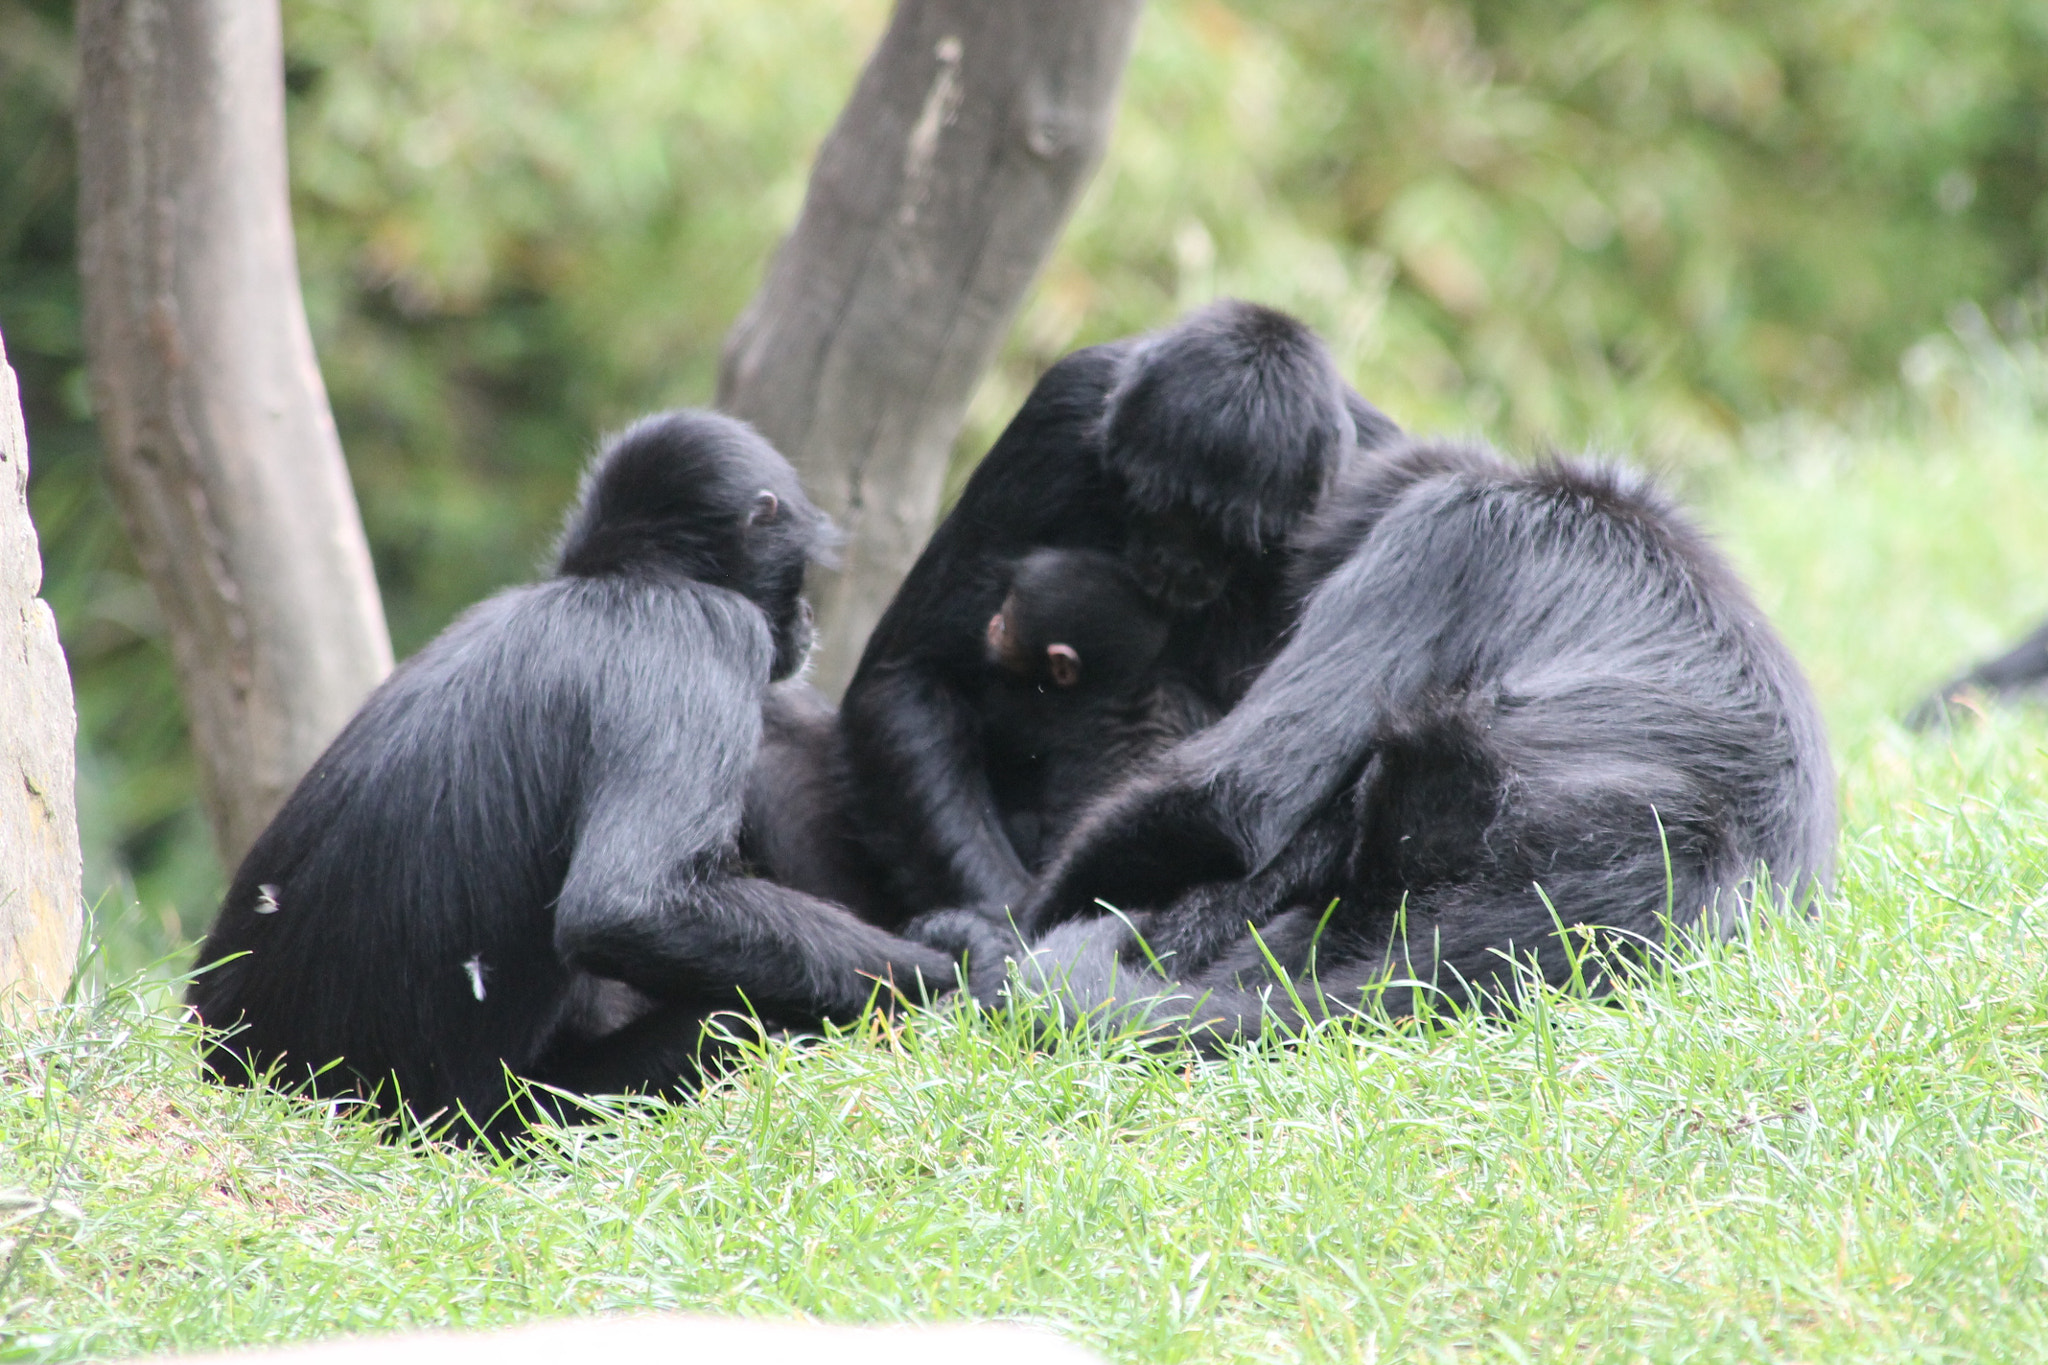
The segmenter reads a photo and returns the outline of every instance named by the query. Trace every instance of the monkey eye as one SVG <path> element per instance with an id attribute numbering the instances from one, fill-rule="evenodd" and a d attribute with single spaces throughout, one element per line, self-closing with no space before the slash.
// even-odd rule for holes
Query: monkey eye
<path id="1" fill-rule="evenodd" d="M 1075 686 L 1081 675 L 1081 662 L 1079 654 L 1073 647 L 1063 644 L 1051 644 L 1046 649 L 1048 669 L 1055 684 L 1063 688 Z"/>
<path id="2" fill-rule="evenodd" d="M 753 525 L 773 521 L 779 513 L 779 500 L 773 492 L 765 489 L 757 493 L 748 516 L 748 524 Z"/>

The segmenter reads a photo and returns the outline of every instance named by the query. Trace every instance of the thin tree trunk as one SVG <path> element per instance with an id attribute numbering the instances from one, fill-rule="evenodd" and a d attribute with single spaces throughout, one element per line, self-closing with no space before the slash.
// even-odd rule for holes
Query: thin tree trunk
<path id="1" fill-rule="evenodd" d="M 391 649 L 366 543 L 304 316 L 288 202 L 279 9 L 276 0 L 83 0 L 79 7 L 81 258 L 93 389 L 114 495 L 166 619 L 218 850 L 231 868 L 308 766 L 391 665 Z"/>
<path id="2" fill-rule="evenodd" d="M 1140 0 L 900 0 L 888 29 L 816 162 L 800 219 L 727 342 L 718 395 L 719 406 L 752 422 L 794 462 L 814 498 L 850 532 L 838 573 L 816 575 L 811 592 L 822 618 L 815 681 L 835 695 L 850 676 L 867 636 L 934 524 L 948 456 L 970 398 L 1106 145 Z"/>
<path id="3" fill-rule="evenodd" d="M 0 342 L 0 1020 L 61 997 L 71 979 L 82 922 L 80 843 L 75 810 L 75 705 L 53 614 L 40 598 L 41 564 L 37 539 L 27 506 L 28 450 L 15 378 Z"/>

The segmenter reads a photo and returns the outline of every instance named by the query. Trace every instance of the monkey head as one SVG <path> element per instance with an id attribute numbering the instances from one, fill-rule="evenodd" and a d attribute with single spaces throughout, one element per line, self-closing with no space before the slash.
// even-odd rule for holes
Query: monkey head
<path id="1" fill-rule="evenodd" d="M 557 573 L 582 577 L 640 573 L 676 573 L 739 593 L 762 609 L 774 642 L 771 680 L 787 678 L 802 665 L 812 642 L 811 611 L 801 594 L 807 564 L 828 559 L 837 536 L 828 518 L 809 501 L 788 461 L 747 423 L 705 411 L 678 410 L 646 417 L 609 440 L 586 473 L 557 550 Z"/>
<path id="2" fill-rule="evenodd" d="M 1164 649 L 1169 624 L 1140 585 L 1137 576 L 1120 557 L 1095 550 L 1039 549 L 1015 564 L 1004 600 L 986 627 L 987 661 L 1011 677 L 1037 685 L 1102 693 L 1118 691 L 1141 680 Z"/>
<path id="3" fill-rule="evenodd" d="M 1172 615 L 1184 615 L 1205 608 L 1223 593 L 1237 568 L 1285 540 L 1312 511 L 1353 448 L 1353 428 L 1345 385 L 1323 343 L 1306 325 L 1280 311 L 1226 299 L 1132 344 L 1108 396 L 1099 432 L 1105 468 L 1121 487 L 1130 515 L 1125 557 L 1148 595 Z"/>

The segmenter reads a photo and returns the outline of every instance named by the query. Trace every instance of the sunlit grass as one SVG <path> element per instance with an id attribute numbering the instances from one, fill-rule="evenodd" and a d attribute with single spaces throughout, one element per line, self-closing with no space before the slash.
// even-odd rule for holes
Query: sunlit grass
<path id="1" fill-rule="evenodd" d="M 2048 1356 L 2048 943 L 2048 776 L 2042 727 L 2015 723 L 1955 747 L 1912 750 L 1892 774 L 1858 773 L 1861 809 L 1885 814 L 1849 832 L 1839 901 L 1821 921 L 1777 920 L 1741 947 L 1691 958 L 1600 1006 L 1554 997 L 1511 1025 L 1453 1024 L 1432 1035 L 1335 1028 L 1286 1051 L 1193 1066 L 1102 1041 L 1031 1053 L 1008 1026 L 945 1013 L 807 1049 L 775 1046 L 700 1104 L 627 1116 L 525 1166 L 378 1144 L 366 1125 L 277 1097 L 201 1086 L 176 1024 L 117 993 L 62 1017 L 14 1053 L 0 1096 L 8 1184 L 75 1206 L 23 1218 L 6 1309 L 13 1358 L 50 1359 L 645 1306 L 865 1320 L 1009 1315 L 1050 1323 L 1123 1359 L 1395 1358 L 1463 1347 L 1499 1357 L 1886 1359 L 1927 1353 L 2010 1359 Z"/>

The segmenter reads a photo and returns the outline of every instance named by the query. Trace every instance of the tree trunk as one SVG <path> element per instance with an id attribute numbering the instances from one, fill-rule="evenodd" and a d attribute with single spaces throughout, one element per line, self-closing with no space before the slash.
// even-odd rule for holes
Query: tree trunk
<path id="1" fill-rule="evenodd" d="M 81 260 L 94 397 L 116 500 L 167 623 L 217 846 L 231 869 L 302 774 L 391 665 L 391 648 L 362 527 L 314 354 L 299 285 L 287 190 L 280 22 L 277 0 L 83 0 L 79 7 Z"/>
<path id="2" fill-rule="evenodd" d="M 38 598 L 42 561 L 27 506 L 28 452 L 16 382 L 0 340 L 0 1020 L 61 997 L 71 978 L 82 921 L 81 855 L 75 805 L 75 708 L 68 674 L 51 609 Z"/>
<path id="3" fill-rule="evenodd" d="M 868 635 L 934 524 L 950 449 L 972 394 L 1106 144 L 1140 0 L 900 0 L 890 25 L 817 159 L 800 219 L 727 342 L 717 399 L 721 407 L 754 423 L 796 466 L 812 495 L 850 533 L 838 573 L 815 576 L 811 592 L 822 619 L 814 680 L 835 696 L 850 675 Z"/>

